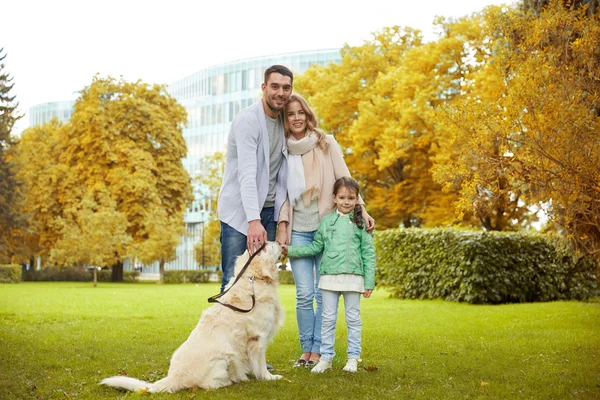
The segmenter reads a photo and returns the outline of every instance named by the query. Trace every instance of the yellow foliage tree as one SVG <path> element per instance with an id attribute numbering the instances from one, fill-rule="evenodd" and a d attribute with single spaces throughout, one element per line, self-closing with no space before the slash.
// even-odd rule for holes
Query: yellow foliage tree
<path id="1" fill-rule="evenodd" d="M 56 245 L 61 235 L 57 220 L 66 218 L 64 210 L 73 206 L 62 202 L 67 196 L 80 194 L 81 187 L 76 182 L 76 178 L 70 175 L 66 166 L 59 166 L 58 159 L 62 150 L 58 139 L 66 133 L 66 127 L 54 119 L 45 124 L 26 129 L 22 134 L 13 154 L 18 168 L 18 177 L 23 183 L 25 190 L 25 195 L 23 211 L 31 215 L 32 225 L 38 235 L 39 249 L 39 255 L 45 259 Z"/>
<path id="2" fill-rule="evenodd" d="M 225 152 L 217 152 L 209 156 L 204 157 L 201 161 L 201 167 L 202 175 L 196 182 L 206 188 L 211 200 L 211 209 L 209 215 L 209 221 L 203 227 L 202 239 L 194 246 L 196 260 L 202 267 L 209 266 L 220 265 L 221 261 L 220 228 L 220 222 L 217 216 L 217 200 L 224 173 L 225 159 Z"/>
<path id="3" fill-rule="evenodd" d="M 132 238 L 126 233 L 128 224 L 127 218 L 121 213 L 117 212 L 115 202 L 105 194 L 100 199 L 100 204 L 94 200 L 94 196 L 86 194 L 76 210 L 65 210 L 65 217 L 57 217 L 55 221 L 60 238 L 51 250 L 51 260 L 59 265 L 67 265 L 94 266 L 93 273 L 94 288 L 97 284 L 97 267 L 111 266 L 119 262 L 119 254 L 125 254 Z"/>
<path id="4" fill-rule="evenodd" d="M 482 57 L 483 48 L 479 16 L 453 21 L 438 21 L 443 34 L 438 41 L 423 44 L 420 32 L 409 28 L 392 27 L 375 34 L 372 40 L 359 47 L 345 46 L 342 50 L 342 62 L 324 67 L 311 67 L 297 81 L 297 89 L 305 94 L 318 111 L 324 128 L 334 133 L 347 154 L 346 159 L 352 174 L 365 186 L 364 196 L 369 210 L 377 221 L 379 227 L 448 225 L 457 222 L 453 204 L 457 198 L 457 192 L 451 188 L 444 192 L 441 186 L 433 180 L 431 170 L 435 158 L 446 151 L 445 130 L 440 126 L 438 114 L 440 107 L 452 101 L 461 94 L 462 83 L 479 66 L 474 60 Z"/>
<path id="5" fill-rule="evenodd" d="M 80 234 L 91 241 L 96 237 L 84 225 L 103 221 L 90 214 L 101 214 L 106 222 L 102 235 L 112 235 L 118 238 L 120 243 L 104 242 L 114 253 L 111 258 L 103 252 L 93 260 L 116 260 L 113 270 L 113 280 L 122 280 L 122 262 L 125 257 L 137 258 L 148 264 L 158 259 L 163 272 L 165 262 L 174 259 L 176 247 L 184 231 L 183 214 L 192 198 L 190 180 L 181 162 L 187 151 L 181 131 L 186 119 L 186 111 L 159 85 L 150 86 L 143 83 L 95 77 L 90 85 L 84 89 L 76 103 L 70 122 L 64 126 L 53 122 L 24 133 L 21 143 L 20 156 L 24 179 L 28 187 L 28 208 L 35 212 L 40 228 L 40 241 L 46 250 L 55 249 L 54 258 L 56 262 L 89 262 L 92 258 L 83 256 L 79 248 L 70 248 L 73 244 L 72 238 Z M 130 239 L 123 239 L 122 232 Z"/>
<path id="6" fill-rule="evenodd" d="M 448 114 L 454 137 L 454 146 L 464 154 L 438 171 L 440 181 L 459 183 L 461 190 L 461 209 L 493 208 L 510 200 L 520 199 L 526 204 L 548 205 L 548 211 L 557 224 L 588 253 L 600 253 L 600 80 L 600 19 L 598 13 L 588 13 L 585 7 L 572 9 L 564 6 L 563 1 L 553 0 L 534 13 L 513 9 L 489 8 L 486 13 L 486 25 L 488 32 L 491 57 L 477 78 L 470 82 L 474 94 L 453 105 Z"/>

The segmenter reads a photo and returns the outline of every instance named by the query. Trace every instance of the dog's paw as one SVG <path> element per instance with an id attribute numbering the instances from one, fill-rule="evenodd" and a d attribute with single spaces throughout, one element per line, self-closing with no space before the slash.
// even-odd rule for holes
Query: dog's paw
<path id="1" fill-rule="evenodd" d="M 282 379 L 282 376 L 280 375 L 274 375 L 269 373 L 265 378 L 265 380 L 277 380 Z"/>

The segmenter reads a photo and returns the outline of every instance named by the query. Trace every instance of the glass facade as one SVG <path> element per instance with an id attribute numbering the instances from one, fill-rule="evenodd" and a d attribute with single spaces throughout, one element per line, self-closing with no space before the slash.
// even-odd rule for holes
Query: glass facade
<path id="1" fill-rule="evenodd" d="M 30 127 L 42 124 L 49 121 L 53 118 L 57 118 L 57 120 L 64 123 L 68 122 L 72 113 L 73 113 L 74 101 L 64 101 L 60 102 L 55 102 L 38 104 L 28 109 L 29 125 Z"/>
<path id="2" fill-rule="evenodd" d="M 296 74 L 301 74 L 312 64 L 324 65 L 341 60 L 339 48 L 283 54 L 240 60 L 203 69 L 168 86 L 167 90 L 188 111 L 188 121 L 183 133 L 188 149 L 187 156 L 181 161 L 192 178 L 203 173 L 201 159 L 216 152 L 225 150 L 227 138 L 232 120 L 237 113 L 260 99 L 264 73 L 267 68 L 275 64 L 285 65 Z M 177 250 L 177 259 L 164 265 L 166 270 L 181 270 L 198 269 L 194 254 L 194 245 L 202 240 L 203 225 L 207 222 L 210 208 L 210 194 L 205 188 L 194 184 L 194 201 L 185 217 L 187 235 L 182 236 L 182 241 Z M 30 126 L 43 123 L 55 116 L 62 121 L 67 121 L 71 115 L 74 102 L 58 102 L 37 105 L 29 110 Z M 143 268 L 144 273 L 158 273 L 158 262 Z M 133 262 L 124 262 L 125 269 L 133 269 Z"/>
<path id="3" fill-rule="evenodd" d="M 188 148 L 188 155 L 182 162 L 192 177 L 201 173 L 200 158 L 224 150 L 231 122 L 238 112 L 259 100 L 264 71 L 273 64 L 285 65 L 296 74 L 300 74 L 313 64 L 325 65 L 329 63 L 342 61 L 339 49 L 313 51 L 283 54 L 242 60 L 215 66 L 202 70 L 169 85 L 168 90 L 188 111 L 188 120 L 184 135 Z"/>

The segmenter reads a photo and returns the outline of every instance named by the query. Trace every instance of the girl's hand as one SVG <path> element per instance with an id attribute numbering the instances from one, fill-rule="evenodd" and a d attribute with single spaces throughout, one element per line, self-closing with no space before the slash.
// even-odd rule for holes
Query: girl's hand
<path id="1" fill-rule="evenodd" d="M 368 289 L 364 291 L 363 295 L 365 298 L 369 298 L 371 295 L 373 291 L 374 290 Z"/>
<path id="2" fill-rule="evenodd" d="M 285 256 L 287 256 L 288 251 L 287 247 L 289 246 L 282 244 L 281 243 L 282 250 L 282 254 Z"/>

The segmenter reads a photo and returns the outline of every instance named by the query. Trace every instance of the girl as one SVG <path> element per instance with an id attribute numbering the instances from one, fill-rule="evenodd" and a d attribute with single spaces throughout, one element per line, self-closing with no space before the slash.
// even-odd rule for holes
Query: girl
<path id="1" fill-rule="evenodd" d="M 360 293 L 366 298 L 370 297 L 374 288 L 375 262 L 375 253 L 371 235 L 366 231 L 365 222 L 362 217 L 359 203 L 359 185 L 353 178 L 343 177 L 335 181 L 333 189 L 333 200 L 337 210 L 323 217 L 311 244 L 284 247 L 289 257 L 301 257 L 323 253 L 319 270 L 320 278 L 319 285 L 322 295 L 322 303 L 321 358 L 311 372 L 322 373 L 331 368 L 334 353 L 334 340 L 339 297 L 343 294 L 348 332 L 348 360 L 344 370 L 350 372 L 357 372 L 357 365 L 360 358 L 361 344 Z"/>

